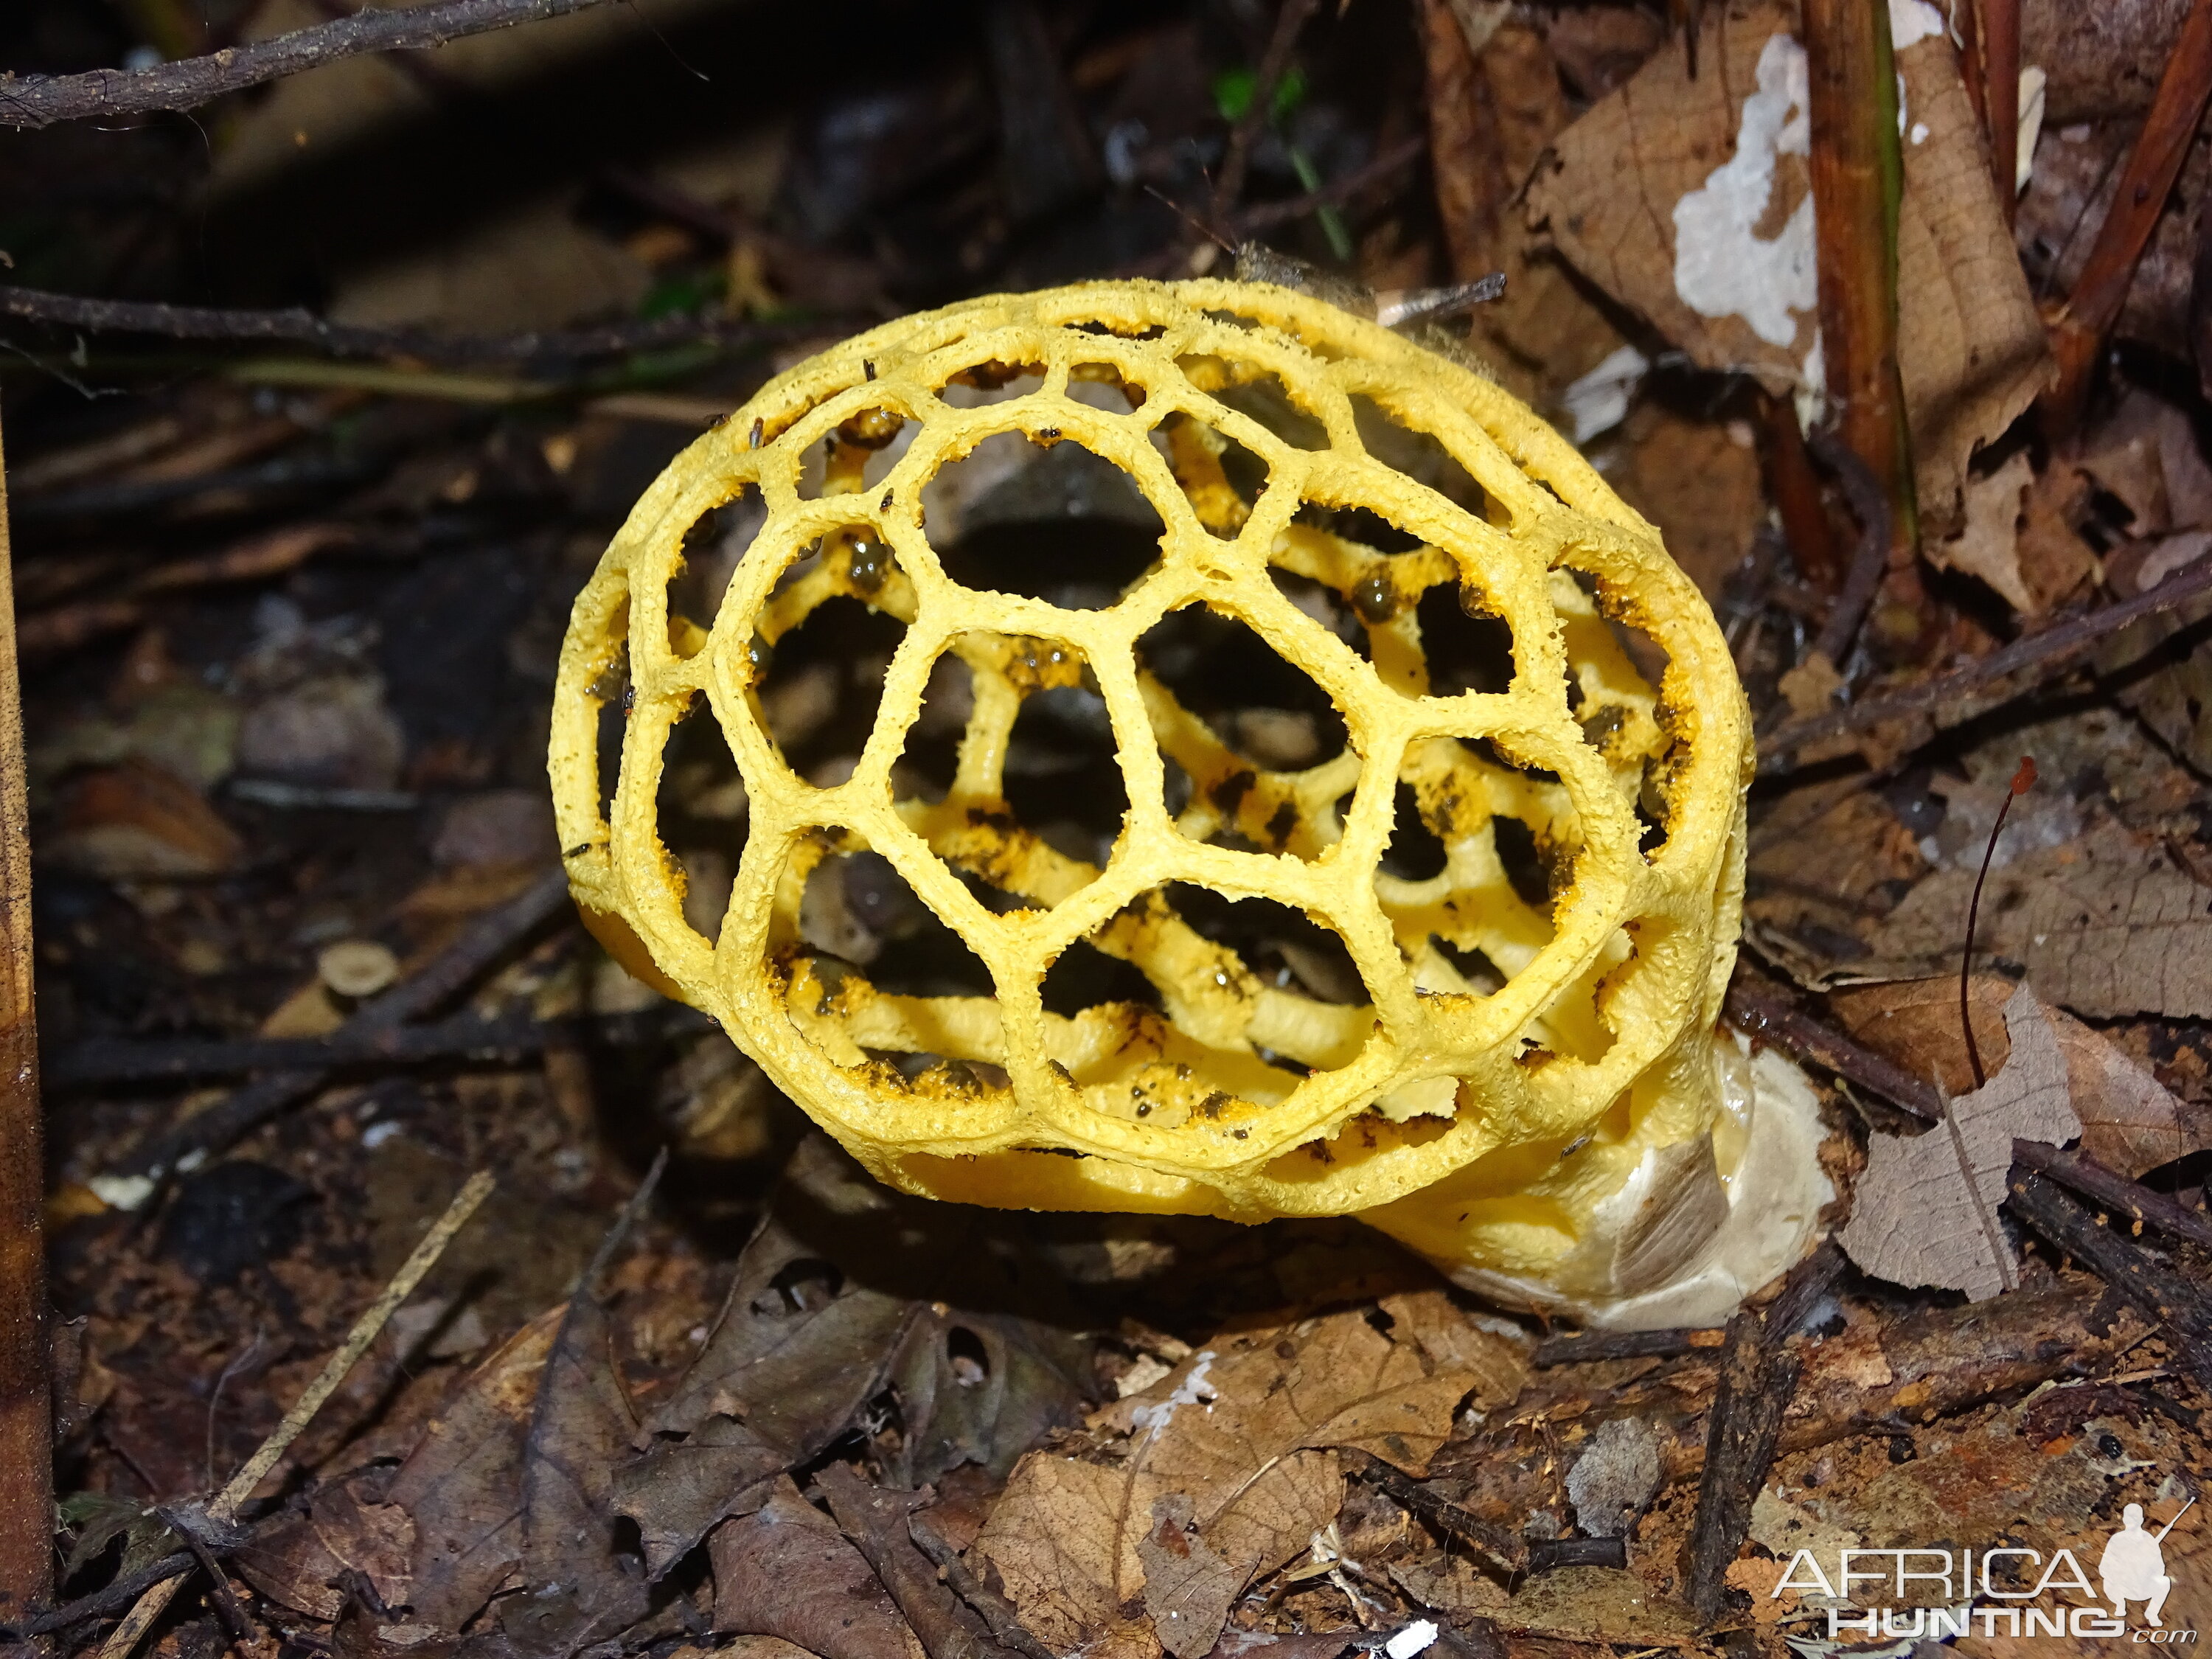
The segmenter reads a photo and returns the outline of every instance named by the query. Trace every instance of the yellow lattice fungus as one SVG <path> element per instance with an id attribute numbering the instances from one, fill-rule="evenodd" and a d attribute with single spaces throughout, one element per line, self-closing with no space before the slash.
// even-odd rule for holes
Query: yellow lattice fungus
<path id="1" fill-rule="evenodd" d="M 636 975 L 704 1010 L 878 1177 L 905 1190 L 996 1206 L 1214 1213 L 1238 1219 L 1358 1213 L 1481 1286 L 1598 1308 L 1693 1280 L 1732 1299 L 1802 1246 L 1814 1223 L 1802 1091 L 1713 1035 L 1737 933 L 1750 738 L 1744 700 L 1721 633 L 1653 530 L 1533 413 L 1480 375 L 1312 296 L 1258 283 L 1099 283 L 969 302 L 884 325 L 785 372 L 674 462 L 637 504 L 576 604 L 561 667 L 550 763 L 573 890 L 602 940 Z M 702 850 L 673 844 L 699 793 L 669 787 L 697 751 L 731 770 Z M 1796 1087 L 1788 1111 L 1753 1115 L 1753 1096 Z"/>

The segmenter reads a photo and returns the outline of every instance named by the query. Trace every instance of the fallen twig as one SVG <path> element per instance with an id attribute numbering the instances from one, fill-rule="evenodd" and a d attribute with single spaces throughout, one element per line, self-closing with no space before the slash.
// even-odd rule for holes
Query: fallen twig
<path id="1" fill-rule="evenodd" d="M 265 40 L 136 70 L 101 70 L 61 76 L 0 76 L 0 126 L 34 129 L 71 119 L 118 117 L 192 108 L 222 95 L 363 53 L 435 47 L 466 36 L 587 9 L 604 0 L 440 0 L 409 10 L 368 9 L 351 16 L 289 32 Z"/>
<path id="2" fill-rule="evenodd" d="M 1687 1555 L 1689 1597 L 1702 1619 L 1711 1621 L 1721 1613 L 1726 1594 L 1725 1571 L 1744 1543 L 1753 1504 L 1777 1455 L 1782 1429 L 1801 1374 L 1801 1361 L 1783 1346 L 1836 1280 L 1844 1265 L 1840 1249 L 1830 1239 L 1791 1269 L 1777 1297 L 1761 1316 L 1746 1309 L 1736 1313 L 1727 1327 L 1708 1423 L 1705 1455 Z"/>
<path id="3" fill-rule="evenodd" d="M 2025 672 L 2033 675 L 2008 695 L 2017 697 L 2054 677 L 2107 637 L 2137 621 L 2171 611 L 2212 590 L 2212 557 L 2200 557 L 2167 577 L 2148 592 L 2043 630 L 1947 674 L 1936 676 L 1887 696 L 1788 724 L 1761 740 L 1760 772 L 1771 775 L 1795 769 L 1794 751 L 1812 744 L 1873 729 L 1890 721 L 1927 714 L 1988 684 Z"/>
<path id="4" fill-rule="evenodd" d="M 46 1067 L 45 1084 L 51 1090 L 149 1082 L 178 1082 L 264 1070 L 410 1066 L 435 1060 L 514 1057 L 577 1043 L 621 1048 L 709 1027 L 708 1017 L 673 1004 L 639 1012 L 548 1019 L 526 1017 L 489 1020 L 468 1013 L 431 1023 L 356 1029 L 349 1024 L 319 1038 L 93 1040 L 59 1053 Z"/>
<path id="5" fill-rule="evenodd" d="M 530 932 L 568 905 L 566 873 L 557 869 L 541 878 L 518 896 L 472 923 L 447 950 L 418 973 L 362 1007 L 339 1029 L 347 1039 L 390 1030 L 430 1011 L 466 987 Z M 142 1143 L 123 1163 L 124 1173 L 160 1176 L 193 1150 L 220 1151 L 250 1130 L 321 1088 L 331 1074 L 327 1067 L 317 1066 L 277 1072 L 251 1084 L 185 1121 Z"/>
<path id="6" fill-rule="evenodd" d="M 1340 204 L 1410 166 L 1426 149 L 1426 140 L 1419 137 L 1406 140 L 1379 155 L 1363 166 L 1321 187 L 1296 197 L 1246 206 L 1231 216 L 1232 240 L 1244 239 L 1310 214 L 1319 208 Z"/>
<path id="7" fill-rule="evenodd" d="M 925 1510 L 917 1510 L 908 1516 L 908 1531 L 915 1544 L 942 1574 L 946 1586 L 980 1616 L 1000 1645 L 1026 1656 L 1026 1659 L 1058 1659 L 1056 1656 L 1027 1629 L 1012 1602 L 990 1587 L 963 1560 L 959 1552 L 935 1529 Z"/>
<path id="8" fill-rule="evenodd" d="M 1632 1331 L 1599 1330 L 1548 1339 L 1538 1346 L 1529 1362 L 1538 1369 L 1575 1364 L 1633 1358 L 1668 1358 L 1719 1347 L 1724 1336 L 1721 1328 L 1673 1328 L 1650 1330 Z"/>
<path id="9" fill-rule="evenodd" d="M 1811 650 L 1841 668 L 1884 576 L 1893 538 L 1893 517 L 1889 496 L 1871 466 L 1841 438 L 1820 430 L 1808 438 L 1808 447 L 1832 471 L 1861 532 L 1845 579 Z"/>
<path id="10" fill-rule="evenodd" d="M 1476 1548 L 1509 1575 L 1528 1567 L 1528 1540 L 1471 1513 L 1379 1459 L 1354 1449 L 1342 1454 L 1347 1461 L 1364 1456 L 1364 1465 L 1350 1469 L 1352 1476 L 1375 1486 L 1402 1508 L 1437 1529 Z"/>
<path id="11" fill-rule="evenodd" d="M 2086 407 L 2089 382 L 2104 339 L 2120 314 L 2136 269 L 2164 211 L 2195 139 L 2212 87 L 2212 0 L 2195 0 L 2174 43 L 2143 127 L 2136 140 L 2088 257 L 2050 333 L 2060 376 L 2042 400 L 2046 426 L 2062 436 L 2076 427 Z M 1993 3 L 1990 16 L 1992 128 L 1997 125 L 1997 17 L 2007 7 Z M 2008 147 L 1992 158 L 2008 179 L 2014 162 Z M 2003 142 L 1993 131 L 1993 144 Z"/>
<path id="12" fill-rule="evenodd" d="M 1799 1377 L 1799 1361 L 1767 1342 L 1759 1316 L 1745 1310 L 1730 1319 L 1711 1409 L 1694 1522 L 1688 1546 L 1688 1585 L 1692 1603 L 1704 1620 L 1716 1619 L 1725 1603 L 1725 1570 L 1741 1548 L 1749 1526 L 1753 1499 L 1763 1487 L 1777 1450 L 1784 1416 Z"/>
<path id="13" fill-rule="evenodd" d="M 207 1516 L 227 1524 L 341 1384 L 401 1304 L 404 1303 L 493 1188 L 493 1177 L 481 1170 L 470 1178 L 370 1308 L 361 1316 L 344 1341 L 257 1451 L 206 1507 Z M 184 1583 L 185 1575 L 181 1571 L 149 1586 L 101 1648 L 100 1659 L 126 1659 Z"/>
<path id="14" fill-rule="evenodd" d="M 1941 1097 L 1931 1084 L 1796 1007 L 1784 994 L 1741 977 L 1729 987 L 1726 1006 L 1730 1018 L 1754 1041 L 1770 1042 L 1879 1095 L 1914 1116 L 1932 1123 L 1943 1116 Z"/>
<path id="15" fill-rule="evenodd" d="M 711 341 L 732 347 L 764 346 L 837 325 L 835 318 L 757 323 L 705 315 L 678 315 L 574 330 L 525 331 L 499 334 L 445 333 L 416 327 L 376 327 L 332 323 L 302 309 L 214 308 L 100 299 L 0 285 L 0 316 L 94 332 L 139 334 L 179 339 L 311 346 L 337 356 L 416 358 L 432 362 L 469 362 L 596 357 Z M 364 16 L 419 17 L 417 12 L 365 12 Z"/>
<path id="16" fill-rule="evenodd" d="M 2206 1247 L 2212 1247 L 2212 1224 L 2203 1216 L 2101 1164 L 2086 1154 L 2035 1141 L 2015 1139 L 2013 1149 L 2014 1164 L 2028 1167 L 2135 1222 Z"/>
<path id="17" fill-rule="evenodd" d="M 149 614 L 145 599 L 151 596 L 225 582 L 263 580 L 294 570 L 318 551 L 357 543 L 360 532 L 350 526 L 313 521 L 254 536 L 216 553 L 173 561 L 156 566 L 119 585 L 120 592 L 56 606 L 25 616 L 19 629 L 19 644 L 26 656 L 48 655 L 76 647 L 93 638 L 138 626 Z"/>
<path id="18" fill-rule="evenodd" d="M 957 1595 L 914 1537 L 910 1521 L 915 1507 L 931 1500 L 928 1492 L 896 1492 L 873 1486 L 848 1464 L 832 1462 L 817 1473 L 814 1480 L 842 1530 L 868 1563 L 931 1659 L 993 1659 L 996 1633 L 977 1610 Z M 1018 1651 L 1033 1659 L 1045 1650 L 1033 1639 Z"/>
<path id="19" fill-rule="evenodd" d="M 1210 218 L 1217 230 L 1225 231 L 1226 222 L 1242 194 L 1253 143 L 1271 117 L 1275 92 L 1290 65 L 1299 33 L 1318 5 L 1318 0 L 1282 0 L 1272 36 L 1259 64 L 1249 103 L 1233 125 L 1212 192 Z"/>
<path id="20" fill-rule="evenodd" d="M 2106 1224 L 2039 1172 L 2014 1168 L 2010 1182 L 2009 1205 L 2016 1215 L 2054 1247 L 2081 1262 L 2142 1315 L 2163 1325 L 2177 1360 L 2202 1388 L 2212 1389 L 2212 1305 L 2197 1286 L 2160 1258 Z"/>

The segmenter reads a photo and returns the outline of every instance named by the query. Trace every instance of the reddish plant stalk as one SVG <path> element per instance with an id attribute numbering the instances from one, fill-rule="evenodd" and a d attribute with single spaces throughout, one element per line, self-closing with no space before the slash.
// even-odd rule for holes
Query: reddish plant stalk
<path id="1" fill-rule="evenodd" d="M 1971 897 L 1962 958 L 1960 987 L 1960 1005 L 1965 1042 L 1977 1090 L 1986 1085 L 1987 1078 L 1972 1023 L 1970 997 L 1971 964 L 1981 895 L 2000 836 L 2012 802 L 2033 787 L 2038 773 L 2032 757 L 2023 757 L 1996 816 Z"/>
<path id="2" fill-rule="evenodd" d="M 1991 169 L 2001 211 L 2008 231 L 2014 224 L 2018 192 L 2016 185 L 2019 112 L 2020 43 L 2020 0 L 1982 0 L 1981 32 L 1984 58 L 1984 86 Z"/>
<path id="3" fill-rule="evenodd" d="M 1808 62 L 1812 191 L 1815 205 L 1819 302 L 1827 392 L 1842 441 L 1870 471 L 1893 506 L 1893 536 L 1907 547 L 1917 542 L 1898 356 L 1894 74 L 1885 8 L 1856 0 L 1804 0 L 1802 20 Z"/>
<path id="4" fill-rule="evenodd" d="M 2197 0 L 2185 19 L 2097 239 L 2063 309 L 2051 323 L 2051 342 L 2061 376 L 2042 404 L 2046 428 L 2057 437 L 2071 433 L 2084 412 L 2091 376 L 2103 341 L 2119 315 L 2137 266 L 2187 157 L 2212 88 L 2212 0 Z"/>

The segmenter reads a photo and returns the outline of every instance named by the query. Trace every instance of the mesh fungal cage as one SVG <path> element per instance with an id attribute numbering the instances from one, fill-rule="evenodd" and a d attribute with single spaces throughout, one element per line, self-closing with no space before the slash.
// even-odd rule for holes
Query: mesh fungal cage
<path id="1" fill-rule="evenodd" d="M 1492 383 L 1373 324 L 1298 293 L 1261 284 L 1103 283 L 967 303 L 884 325 L 789 370 L 678 458 L 640 501 L 576 604 L 561 667 L 550 762 L 568 872 L 587 920 L 627 966 L 715 1017 L 781 1085 L 880 1177 L 908 1190 L 1000 1206 L 1275 1215 L 1364 1212 L 1451 1178 L 1454 1217 L 1393 1229 L 1451 1232 L 1471 1252 L 1589 1206 L 1648 1153 L 1705 1137 L 1719 1104 L 1711 1034 L 1735 945 L 1749 737 L 1741 689 L 1712 617 L 1653 532 L 1554 432 Z M 685 796 L 670 781 L 724 744 L 736 773 L 703 855 L 671 851 Z M 827 716 L 829 684 L 866 688 L 873 709 Z"/>

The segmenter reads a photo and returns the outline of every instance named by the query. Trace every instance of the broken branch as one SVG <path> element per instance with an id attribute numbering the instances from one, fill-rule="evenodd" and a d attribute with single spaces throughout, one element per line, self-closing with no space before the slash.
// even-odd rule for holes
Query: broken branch
<path id="1" fill-rule="evenodd" d="M 2025 672 L 2030 676 L 2000 702 L 2021 696 L 2059 673 L 2109 635 L 2143 618 L 2178 608 L 2212 589 L 2212 557 L 2199 558 L 2166 578 L 2148 592 L 2033 635 L 1948 674 L 1934 677 L 1891 695 L 1788 724 L 1762 740 L 1761 774 L 1771 775 L 1795 769 L 1794 751 L 1813 743 L 1874 729 L 1889 721 L 1929 714 L 1988 684 Z"/>
<path id="2" fill-rule="evenodd" d="M 206 1514 L 215 1521 L 228 1522 L 340 1385 L 398 1309 L 405 1302 L 494 1187 L 489 1172 L 479 1171 L 470 1178 L 370 1308 L 361 1316 L 345 1340 L 262 1445 L 208 1505 Z M 185 1576 L 180 1572 L 150 1585 L 101 1648 L 100 1659 L 127 1659 L 148 1629 L 171 1602 Z"/>
<path id="3" fill-rule="evenodd" d="M 304 345 L 341 357 L 409 357 L 434 362 L 462 362 L 603 356 L 708 341 L 735 347 L 764 345 L 836 326 L 834 318 L 765 323 L 684 314 L 574 330 L 525 331 L 500 334 L 446 333 L 415 327 L 379 327 L 333 323 L 301 308 L 266 309 L 204 307 L 109 300 L 0 285 L 0 315 L 59 327 L 189 340 Z M 366 16 L 417 16 L 422 13 L 364 13 Z"/>
<path id="4" fill-rule="evenodd" d="M 565 872 L 556 869 L 542 877 L 520 896 L 474 922 L 422 971 L 362 1006 L 335 1033 L 349 1039 L 389 1030 L 429 1011 L 464 988 L 534 928 L 568 905 L 568 886 Z M 331 1075 L 328 1068 L 316 1067 L 271 1073 L 139 1146 L 125 1163 L 125 1173 L 159 1175 L 193 1150 L 220 1151 L 264 1121 L 319 1090 Z"/>
<path id="5" fill-rule="evenodd" d="M 604 0 L 442 0 L 407 10 L 368 8 L 354 15 L 292 31 L 260 42 L 138 70 L 100 70 L 64 76 L 0 76 L 0 125 L 36 130 L 62 121 L 96 117 L 105 118 L 191 108 L 230 93 L 364 53 L 436 47 L 455 39 L 588 9 Z"/>
<path id="6" fill-rule="evenodd" d="M 2040 1173 L 2014 1170 L 2010 1183 L 2010 1206 L 2021 1219 L 2055 1248 L 2080 1261 L 2144 1316 L 2164 1326 L 2177 1359 L 2201 1387 L 2212 1388 L 2212 1307 L 2195 1285 L 2160 1259 L 2106 1224 Z"/>
<path id="7" fill-rule="evenodd" d="M 2136 139 L 2094 244 L 2063 309 L 2052 323 L 2050 335 L 2061 374 L 2043 403 L 2045 422 L 2055 435 L 2071 433 L 2084 412 L 2091 376 L 2103 341 L 2120 313 L 2136 271 L 2186 159 L 2212 88 L 2212 0 L 2196 0 L 2182 27 L 2142 131 Z M 2000 88 L 1996 52 L 1996 15 L 2006 8 L 1995 4 L 1990 17 L 1992 126 Z M 2009 149 L 1993 158 L 2008 176 L 2013 165 Z"/>

